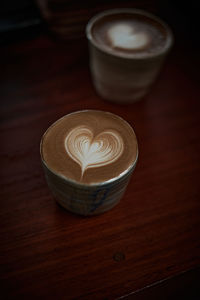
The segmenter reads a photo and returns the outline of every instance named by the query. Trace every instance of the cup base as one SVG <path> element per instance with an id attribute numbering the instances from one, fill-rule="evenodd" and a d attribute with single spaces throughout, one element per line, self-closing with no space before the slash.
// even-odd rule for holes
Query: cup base
<path id="1" fill-rule="evenodd" d="M 131 104 L 143 99 L 148 92 L 150 88 L 128 88 L 123 90 L 123 92 L 120 86 L 120 92 L 115 85 L 115 87 L 113 87 L 109 86 L 99 80 L 93 80 L 93 83 L 96 91 L 99 96 L 108 101 L 111 102 L 122 104 Z"/>
<path id="2" fill-rule="evenodd" d="M 67 205 L 68 204 L 57 197 L 54 196 L 54 198 L 57 204 L 63 208 L 71 213 L 81 216 L 85 217 L 90 216 L 94 216 L 102 214 L 110 210 L 116 206 L 119 203 L 120 199 L 117 201 L 107 206 L 102 207 L 92 212 L 89 211 L 89 212 L 84 209 L 84 206 L 83 209 L 77 208 L 78 209 L 74 208 L 74 209 L 70 207 L 71 206 Z"/>

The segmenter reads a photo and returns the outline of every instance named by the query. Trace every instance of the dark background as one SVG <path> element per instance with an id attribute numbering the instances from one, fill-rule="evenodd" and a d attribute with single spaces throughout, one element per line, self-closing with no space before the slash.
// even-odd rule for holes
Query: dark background
<path id="1" fill-rule="evenodd" d="M 83 23 L 95 13 L 105 8 L 114 7 L 134 7 L 144 9 L 156 14 L 167 22 L 172 28 L 175 34 L 177 41 L 181 43 L 181 41 L 187 39 L 190 44 L 190 42 L 195 46 L 199 45 L 199 40 L 198 33 L 199 28 L 198 9 L 198 1 L 190 1 L 189 3 L 185 1 L 117 1 L 108 0 L 106 1 L 62 1 L 58 0 L 56 1 L 48 0 L 48 6 L 51 11 L 56 12 L 64 13 L 68 16 L 76 11 L 82 13 L 82 17 Z M 34 31 L 38 33 L 45 29 L 41 11 L 39 9 L 39 4 L 45 2 L 40 0 L 36 1 L 28 0 L 3 0 L 0 4 L 0 26 L 1 42 L 16 41 L 20 38 L 30 38 Z M 19 36 L 15 36 L 17 32 Z M 85 21 L 83 16 L 83 15 L 85 15 Z"/>
<path id="2" fill-rule="evenodd" d="M 197 1 L 184 2 L 180 1 L 77 1 L 49 0 L 47 8 L 42 8 L 43 1 L 11 1 L 0 1 L 0 59 L 1 63 L 0 84 L 1 108 L 1 125 L 0 172 L 0 251 L 0 298 L 5 299 L 115 299 L 130 293 L 125 299 L 199 299 L 199 265 L 200 261 L 199 210 L 200 191 L 199 186 L 199 134 L 200 130 L 199 101 L 199 22 Z M 118 207 L 99 217 L 83 219 L 66 212 L 57 206 L 46 185 L 39 158 L 39 142 L 43 133 L 51 123 L 66 113 L 87 107 L 106 110 L 119 114 L 133 125 L 139 138 L 140 156 L 136 171 L 125 197 Z M 114 105 L 103 101 L 94 92 L 89 75 L 87 42 L 84 33 L 85 26 L 90 17 L 99 11 L 113 7 L 134 7 L 147 10 L 162 18 L 171 26 L 175 39 L 174 45 L 157 83 L 148 96 L 142 101 L 126 107 Z"/>

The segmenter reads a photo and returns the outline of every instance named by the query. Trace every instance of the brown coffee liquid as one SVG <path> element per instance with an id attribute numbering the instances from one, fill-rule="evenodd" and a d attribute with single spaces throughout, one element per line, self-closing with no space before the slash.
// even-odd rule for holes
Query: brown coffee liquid
<path id="1" fill-rule="evenodd" d="M 157 21 L 145 15 L 141 15 L 136 13 L 123 12 L 119 13 L 116 13 L 105 15 L 101 18 L 97 19 L 92 28 L 92 36 L 97 45 L 101 48 L 115 55 L 120 55 L 128 57 L 130 56 L 141 57 L 148 55 L 159 53 L 165 46 L 167 41 L 167 33 L 165 27 Z"/>
<path id="2" fill-rule="evenodd" d="M 137 142 L 134 131 L 128 123 L 116 115 L 101 111 L 87 110 L 73 113 L 65 116 L 57 121 L 47 130 L 42 139 L 41 146 L 41 154 L 44 162 L 50 170 L 77 182 L 89 184 L 107 181 L 118 176 L 131 167 L 136 161 L 138 153 Z"/>

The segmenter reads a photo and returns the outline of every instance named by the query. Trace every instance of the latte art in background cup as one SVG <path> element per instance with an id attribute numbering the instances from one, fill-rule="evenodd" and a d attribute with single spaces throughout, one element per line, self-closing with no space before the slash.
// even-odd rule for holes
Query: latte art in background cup
<path id="1" fill-rule="evenodd" d="M 172 44 L 173 40 L 171 31 L 167 24 L 152 14 L 136 9 L 116 9 L 103 12 L 93 17 L 89 22 L 86 28 L 86 34 L 89 42 L 90 58 L 90 66 L 92 78 L 97 93 L 105 99 L 116 102 L 125 103 L 133 102 L 145 96 L 156 79 L 159 73 L 164 60 Z"/>
<path id="2" fill-rule="evenodd" d="M 48 185 L 58 203 L 70 211 L 83 215 L 89 215 L 98 214 L 108 210 L 117 204 L 124 194 L 128 182 L 137 162 L 138 152 L 137 140 L 134 132 L 131 126 L 124 120 L 118 116 L 107 112 L 92 110 L 85 110 L 69 114 L 60 119 L 47 129 L 42 138 L 40 148 L 42 163 Z"/>

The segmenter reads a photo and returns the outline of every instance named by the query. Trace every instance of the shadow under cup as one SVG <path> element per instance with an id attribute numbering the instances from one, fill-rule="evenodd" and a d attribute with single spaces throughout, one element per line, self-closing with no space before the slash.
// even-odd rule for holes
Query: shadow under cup
<path id="1" fill-rule="evenodd" d="M 173 37 L 169 26 L 157 17 L 144 11 L 135 9 L 115 9 L 103 12 L 93 17 L 86 26 L 86 33 L 89 44 L 90 62 L 90 67 L 93 83 L 96 90 L 99 95 L 106 100 L 122 103 L 131 103 L 144 97 L 148 93 L 150 88 L 155 81 L 160 71 L 167 54 L 173 43 Z M 117 52 L 103 42 L 103 39 L 98 40 L 95 36 L 95 26 L 106 22 L 110 23 L 110 19 L 115 19 L 122 17 L 122 19 L 127 17 L 140 20 L 144 20 L 156 28 L 158 28 L 165 38 L 165 42 L 159 50 L 154 52 L 141 52 L 141 56 L 139 52 Z M 102 36 L 106 37 L 106 33 L 101 29 Z"/>

